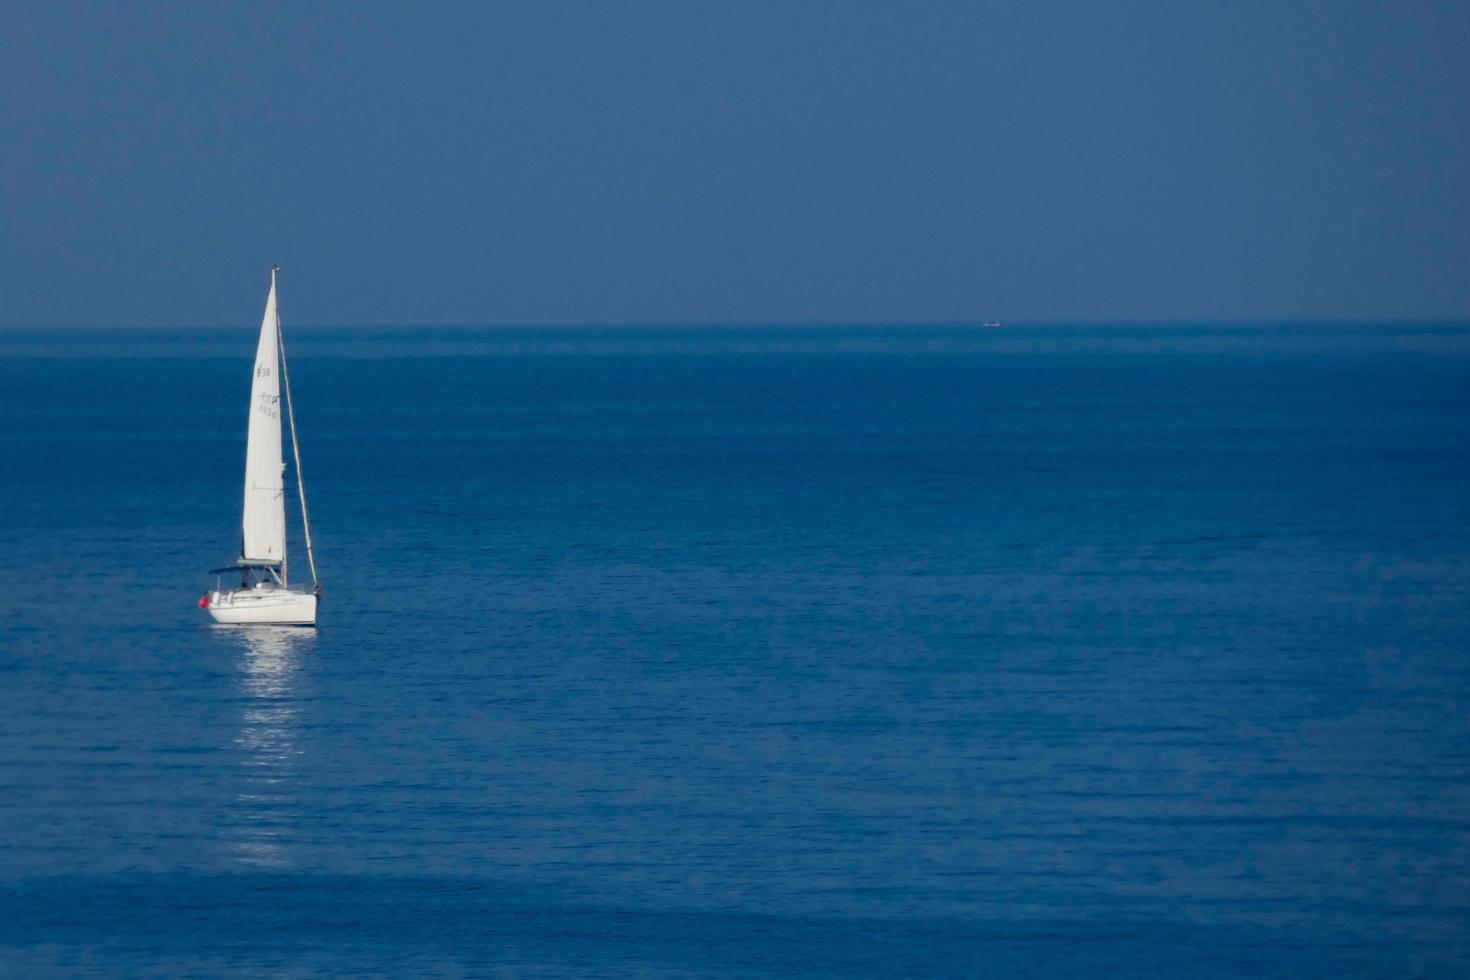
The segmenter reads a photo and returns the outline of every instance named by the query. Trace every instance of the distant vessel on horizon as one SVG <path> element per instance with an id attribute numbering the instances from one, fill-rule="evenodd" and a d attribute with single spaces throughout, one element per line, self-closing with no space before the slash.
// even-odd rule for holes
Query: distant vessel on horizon
<path id="1" fill-rule="evenodd" d="M 989 329 L 998 329 L 1002 327 L 1002 322 L 998 320 L 991 320 L 982 322 L 982 327 Z"/>
<path id="2" fill-rule="evenodd" d="M 320 590 L 311 539 L 298 442 L 277 303 L 276 276 L 278 268 L 273 266 L 268 296 L 257 345 L 248 423 L 240 558 L 233 565 L 211 570 L 211 574 L 240 573 L 240 587 L 226 590 L 218 584 L 198 601 L 217 623 L 314 626 Z M 312 580 L 311 592 L 289 588 L 286 542 L 284 472 L 280 402 L 284 386 L 305 543 Z"/>

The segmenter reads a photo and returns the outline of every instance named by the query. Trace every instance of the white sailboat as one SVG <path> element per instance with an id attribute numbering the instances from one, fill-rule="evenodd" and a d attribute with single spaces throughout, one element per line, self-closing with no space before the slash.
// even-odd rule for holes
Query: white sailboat
<path id="1" fill-rule="evenodd" d="M 257 348 L 251 392 L 246 455 L 241 554 L 235 564 L 210 572 L 218 576 L 239 573 L 239 588 L 224 588 L 219 583 L 198 602 L 218 623 L 314 626 L 320 590 L 312 545 L 291 394 L 277 304 L 276 273 L 274 266 Z M 284 387 L 305 543 L 312 580 L 312 590 L 292 589 L 288 578 L 284 474 L 280 404 Z"/>

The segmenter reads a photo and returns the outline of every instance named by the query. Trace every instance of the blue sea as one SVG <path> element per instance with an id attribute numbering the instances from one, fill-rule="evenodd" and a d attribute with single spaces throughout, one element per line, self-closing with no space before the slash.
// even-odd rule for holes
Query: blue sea
<path id="1" fill-rule="evenodd" d="M 254 329 L 4 331 L 0 342 L 0 975 L 816 977 L 1465 975 L 1470 969 L 1470 329 L 1431 325 L 293 330 L 286 337 L 324 597 L 318 631 L 214 628 L 195 602 L 236 552 Z"/>

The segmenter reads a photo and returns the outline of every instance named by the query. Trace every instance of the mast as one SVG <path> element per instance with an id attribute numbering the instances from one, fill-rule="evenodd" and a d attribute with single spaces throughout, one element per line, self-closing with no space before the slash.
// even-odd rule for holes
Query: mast
<path id="1" fill-rule="evenodd" d="M 281 331 L 279 312 L 277 309 L 276 323 L 277 343 L 279 350 L 283 384 L 285 391 L 295 468 L 295 474 L 302 514 L 304 537 L 308 560 L 313 580 L 314 590 L 320 591 L 309 524 L 309 520 L 296 425 L 283 338 Z M 274 288 L 276 272 L 279 268 L 272 266 L 272 284 Z"/>

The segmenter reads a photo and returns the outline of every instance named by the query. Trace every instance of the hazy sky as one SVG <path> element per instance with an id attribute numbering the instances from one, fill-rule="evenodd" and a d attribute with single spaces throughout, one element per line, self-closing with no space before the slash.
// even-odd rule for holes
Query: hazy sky
<path id="1" fill-rule="evenodd" d="M 296 324 L 596 323 L 1353 318 L 1470 318 L 1470 2 L 1046 2 L 888 3 L 721 3 L 3 4 L 0 37 L 0 325 L 238 325 L 259 317 L 268 265 L 281 264 L 283 315 Z"/>

